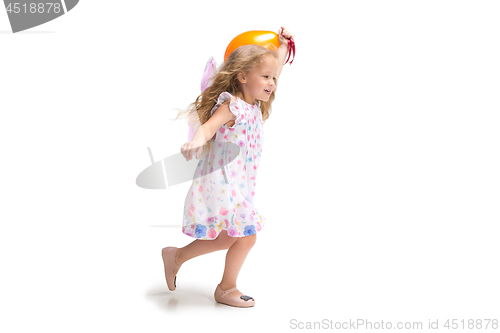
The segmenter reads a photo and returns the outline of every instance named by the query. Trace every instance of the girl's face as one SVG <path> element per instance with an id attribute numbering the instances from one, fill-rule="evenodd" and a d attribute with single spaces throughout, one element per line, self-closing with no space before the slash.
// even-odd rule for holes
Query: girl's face
<path id="1" fill-rule="evenodd" d="M 245 94 L 248 94 L 250 98 L 259 100 L 264 101 L 268 101 L 271 94 L 274 90 L 276 86 L 276 77 L 277 73 L 278 63 L 277 59 L 272 56 L 265 56 L 263 60 L 259 67 L 258 67 L 252 71 L 243 84 L 243 89 Z"/>

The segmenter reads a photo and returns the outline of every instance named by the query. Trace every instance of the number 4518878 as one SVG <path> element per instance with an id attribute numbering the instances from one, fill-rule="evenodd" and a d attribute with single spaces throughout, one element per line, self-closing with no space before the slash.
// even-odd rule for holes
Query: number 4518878
<path id="1" fill-rule="evenodd" d="M 463 319 L 462 320 L 452 319 L 453 320 L 448 319 L 443 326 L 449 329 L 457 329 L 459 328 L 464 329 L 468 328 L 469 329 L 498 329 L 499 327 L 498 323 L 498 319 L 468 319 L 467 321 Z"/>
<path id="2" fill-rule="evenodd" d="M 60 13 L 62 10 L 60 3 L 25 3 L 22 4 L 18 3 L 9 3 L 6 9 L 8 13 L 20 13 L 21 11 L 24 13 L 33 13 L 31 14 L 40 13 L 50 13 L 51 11 L 55 13 Z M 29 9 L 28 7 L 29 4 Z"/>

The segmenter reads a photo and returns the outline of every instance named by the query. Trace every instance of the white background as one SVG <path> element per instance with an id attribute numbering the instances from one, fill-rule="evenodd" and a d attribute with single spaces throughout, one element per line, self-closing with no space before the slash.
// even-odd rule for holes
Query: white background
<path id="1" fill-rule="evenodd" d="M 441 329 L 447 319 L 500 319 L 498 254 L 499 250 L 500 89 L 499 4 L 495 1 L 240 1 L 114 1 L 81 1 L 71 12 L 46 24 L 12 35 L 6 11 L 0 11 L 0 106 L 1 184 L 0 279 L 1 332 L 223 332 L 294 331 L 290 322 L 369 320 L 375 324 L 403 321 L 438 321 Z M 215 303 L 213 293 L 222 276 L 225 254 L 224 250 L 187 261 L 178 272 L 176 292 L 167 290 L 160 252 L 164 246 L 184 246 L 193 240 L 181 232 L 183 204 L 190 182 L 164 190 L 146 190 L 135 185 L 136 176 L 151 163 L 146 147 L 151 147 L 155 160 L 177 153 L 187 140 L 187 123 L 169 120 L 173 109 L 187 107 L 199 94 L 201 76 L 210 55 L 220 64 L 227 45 L 236 35 L 249 30 L 278 30 L 282 25 L 294 33 L 297 53 L 293 64 L 284 66 L 270 119 L 265 124 L 266 136 L 255 201 L 268 220 L 238 277 L 239 290 L 257 299 L 254 309 L 234 308 Z"/>

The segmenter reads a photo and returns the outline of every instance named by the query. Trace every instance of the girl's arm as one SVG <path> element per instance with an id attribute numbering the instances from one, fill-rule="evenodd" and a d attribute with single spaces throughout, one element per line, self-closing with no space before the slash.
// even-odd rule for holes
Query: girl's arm
<path id="1" fill-rule="evenodd" d="M 229 106 L 230 101 L 226 101 L 218 107 L 211 117 L 202 125 L 198 129 L 194 135 L 191 141 L 185 143 L 181 148 L 181 153 L 183 154 L 187 161 L 191 160 L 194 154 L 197 159 L 202 153 L 202 146 L 214 136 L 221 126 L 231 120 L 235 120 L 235 115 L 230 111 Z"/>
<path id="2" fill-rule="evenodd" d="M 293 36 L 290 32 L 290 31 L 283 27 L 281 27 L 278 32 L 279 42 L 280 40 L 280 45 L 278 51 L 278 61 L 277 78 L 278 78 L 282 70 L 283 66 L 284 63 L 288 53 L 288 40 Z"/>
<path id="3" fill-rule="evenodd" d="M 283 67 L 286 57 L 288 53 L 288 42 L 285 40 L 284 42 L 280 41 L 280 45 L 278 51 L 278 63 L 277 74 L 277 78 L 279 77 Z"/>

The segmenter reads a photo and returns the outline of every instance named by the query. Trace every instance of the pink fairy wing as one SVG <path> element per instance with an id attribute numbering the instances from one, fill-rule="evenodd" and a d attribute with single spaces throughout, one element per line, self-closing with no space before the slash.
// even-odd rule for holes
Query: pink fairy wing
<path id="1" fill-rule="evenodd" d="M 188 141 L 191 141 L 194 136 L 194 135 L 196 131 L 194 130 L 194 126 L 190 121 L 188 124 L 189 128 L 188 139 Z"/>
<path id="2" fill-rule="evenodd" d="M 217 68 L 217 64 L 213 58 L 214 57 L 210 57 L 206 64 L 206 65 L 201 81 L 201 92 L 202 92 L 211 85 L 213 77 L 213 74 L 216 72 Z"/>
<path id="3" fill-rule="evenodd" d="M 191 141 L 199 127 L 200 127 L 201 123 L 195 108 L 193 106 L 189 113 L 188 118 L 189 133 L 188 134 L 188 141 Z"/>
<path id="4" fill-rule="evenodd" d="M 217 64 L 212 55 L 207 62 L 201 81 L 201 93 L 212 84 L 214 75 L 217 71 Z M 188 140 L 191 141 L 200 126 L 200 121 L 197 114 L 196 109 L 192 109 L 190 113 L 188 121 L 189 131 L 188 136 Z"/>

